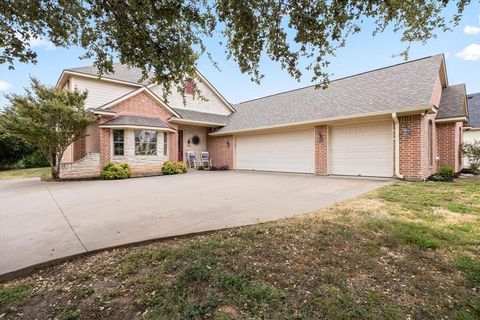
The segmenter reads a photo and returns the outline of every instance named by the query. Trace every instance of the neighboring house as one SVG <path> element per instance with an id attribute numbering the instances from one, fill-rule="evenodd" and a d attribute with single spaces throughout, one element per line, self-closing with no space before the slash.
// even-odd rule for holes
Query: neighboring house
<path id="1" fill-rule="evenodd" d="M 476 141 L 480 141 L 480 93 L 476 93 L 467 95 L 467 100 L 469 112 L 469 116 L 468 123 L 465 125 L 464 140 L 465 143 L 472 143 Z M 468 163 L 467 159 L 465 157 L 465 161 Z"/>
<path id="2" fill-rule="evenodd" d="M 395 177 L 416 180 L 427 178 L 443 165 L 451 165 L 457 172 L 463 168 L 460 147 L 463 137 L 463 126 L 468 117 L 465 88 L 463 84 L 449 86 L 444 56 L 436 55 L 332 81 L 327 89 L 317 89 L 313 86 L 285 92 L 245 102 L 232 106 L 221 95 L 199 72 L 195 79 L 207 101 L 192 97 L 192 80 L 184 81 L 187 101 L 184 106 L 180 93 L 173 94 L 164 103 L 160 86 L 137 82 L 142 72 L 119 64 L 114 65 L 114 73 L 105 75 L 99 79 L 95 68 L 89 67 L 64 70 L 56 86 L 70 90 L 77 89 L 90 91 L 85 106 L 99 117 L 98 123 L 89 127 L 86 138 L 74 143 L 64 157 L 63 177 L 97 176 L 101 167 L 109 161 L 129 163 L 136 174 L 157 172 L 165 160 L 185 160 L 186 150 L 209 151 L 214 166 L 226 165 L 232 169 L 358 176 Z"/>

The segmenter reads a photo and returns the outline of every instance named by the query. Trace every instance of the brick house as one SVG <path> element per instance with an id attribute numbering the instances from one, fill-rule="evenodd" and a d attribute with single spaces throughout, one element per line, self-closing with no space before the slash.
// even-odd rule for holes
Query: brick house
<path id="1" fill-rule="evenodd" d="M 231 169 L 306 173 L 328 175 L 394 177 L 412 180 L 424 179 L 436 172 L 439 166 L 450 165 L 457 171 L 462 170 L 461 144 L 463 140 L 463 128 L 468 119 L 465 84 L 449 85 L 444 56 L 436 55 L 331 81 L 328 89 L 317 89 L 311 86 L 244 102 L 233 106 L 197 71 L 195 81 L 206 100 L 192 96 L 192 81 L 185 79 L 186 104 L 179 93 L 172 94 L 164 102 L 161 86 L 140 81 L 141 71 L 118 64 L 114 65 L 114 73 L 98 77 L 94 66 L 64 70 L 56 85 L 70 91 L 76 89 L 89 91 L 85 107 L 98 116 L 98 122 L 87 129 L 88 136 L 69 147 L 62 160 L 64 178 L 98 176 L 102 166 L 109 161 L 129 163 L 134 173 L 140 175 L 158 171 L 165 160 L 185 161 L 187 149 L 198 154 L 202 151 L 209 151 L 214 166 L 226 165 Z"/>

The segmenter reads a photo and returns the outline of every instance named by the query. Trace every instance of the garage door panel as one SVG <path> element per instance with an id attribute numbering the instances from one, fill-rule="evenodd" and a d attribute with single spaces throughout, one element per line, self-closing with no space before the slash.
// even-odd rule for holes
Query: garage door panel
<path id="1" fill-rule="evenodd" d="M 359 125 L 335 126 L 331 128 L 330 151 L 330 159 L 331 173 L 341 175 L 355 175 L 368 176 L 391 177 L 393 174 L 393 154 L 392 125 L 391 121 L 385 122 L 366 123 Z"/>
<path id="2" fill-rule="evenodd" d="M 305 130 L 273 133 L 250 136 L 236 136 L 236 168 L 246 170 L 275 171 L 291 172 L 314 173 L 314 134 L 313 129 Z"/>

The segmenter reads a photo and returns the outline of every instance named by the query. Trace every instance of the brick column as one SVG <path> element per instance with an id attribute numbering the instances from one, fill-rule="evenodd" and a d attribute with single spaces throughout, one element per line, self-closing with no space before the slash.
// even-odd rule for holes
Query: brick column
<path id="1" fill-rule="evenodd" d="M 453 122 L 449 123 L 437 123 L 438 146 L 438 150 L 439 160 L 438 165 L 441 166 L 448 165 L 454 168 L 458 173 L 462 168 L 462 163 L 460 155 L 460 151 L 462 140 L 462 123 L 460 122 Z"/>
<path id="2" fill-rule="evenodd" d="M 412 116 L 407 116 L 399 117 L 400 127 L 400 173 L 408 180 L 418 180 L 422 179 L 421 156 L 421 148 L 422 144 L 421 140 L 421 115 L 414 115 Z"/>
<path id="3" fill-rule="evenodd" d="M 102 168 L 104 167 L 106 163 L 110 161 L 111 149 L 111 139 L 110 134 L 111 130 L 108 128 L 100 128 L 100 167 Z"/>
<path id="4" fill-rule="evenodd" d="M 315 173 L 324 175 L 328 174 L 328 127 L 327 125 L 315 126 Z"/>
<path id="5" fill-rule="evenodd" d="M 209 152 L 210 157 L 212 161 L 212 165 L 217 167 L 226 165 L 230 169 L 234 169 L 234 137 L 230 135 L 231 136 L 225 136 L 217 137 L 207 136 L 207 149 Z"/>

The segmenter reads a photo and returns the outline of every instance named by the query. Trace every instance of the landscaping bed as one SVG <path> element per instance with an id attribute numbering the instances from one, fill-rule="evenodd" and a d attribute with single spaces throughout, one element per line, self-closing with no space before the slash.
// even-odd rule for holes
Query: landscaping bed
<path id="1" fill-rule="evenodd" d="M 146 245 L 105 251 L 41 270 L 30 276 L 0 285 L 0 315 L 5 319 L 27 318 L 92 319 L 325 319 L 480 319 L 480 177 L 476 176 L 449 182 L 395 183 L 349 201 L 302 216 L 264 224 L 157 242 Z"/>

